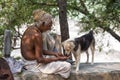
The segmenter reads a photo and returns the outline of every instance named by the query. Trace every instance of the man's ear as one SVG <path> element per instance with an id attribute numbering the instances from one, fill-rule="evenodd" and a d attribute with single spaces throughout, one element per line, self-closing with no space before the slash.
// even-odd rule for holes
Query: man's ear
<path id="1" fill-rule="evenodd" d="M 44 27 L 45 23 L 45 22 L 43 22 L 42 24 Z"/>

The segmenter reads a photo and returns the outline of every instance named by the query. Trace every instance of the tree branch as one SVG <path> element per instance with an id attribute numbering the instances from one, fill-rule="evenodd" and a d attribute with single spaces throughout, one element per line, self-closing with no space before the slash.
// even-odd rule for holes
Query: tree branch
<path id="1" fill-rule="evenodd" d="M 93 18 L 94 19 L 95 23 L 99 23 L 96 26 L 97 26 L 108 32 L 109 33 L 120 42 L 120 36 L 118 36 L 114 31 L 108 27 L 105 27 L 106 26 L 101 24 L 102 22 L 93 15 L 89 13 L 89 12 L 85 4 L 84 4 L 83 0 L 80 0 L 80 3 L 84 9 L 82 9 L 78 7 L 75 7 L 68 4 L 67 6 L 70 7 L 71 9 L 78 11 L 81 13 L 89 17 L 89 18 Z M 33 5 L 36 5 L 37 4 L 37 5 L 52 6 L 56 7 L 56 6 L 59 6 L 56 4 L 55 3 L 38 3 L 31 0 L 30 0 Z M 99 24 L 99 25 L 98 25 Z"/>
<path id="2" fill-rule="evenodd" d="M 101 24 L 102 22 L 93 15 L 89 13 L 89 10 L 88 12 L 87 8 L 84 3 L 83 0 L 80 0 L 81 4 L 84 9 L 84 11 L 82 12 L 86 13 L 84 14 L 90 18 L 92 17 L 93 18 L 95 23 L 98 23 L 95 25 L 101 28 L 109 33 L 116 39 L 120 42 L 120 36 L 117 35 L 113 30 L 108 27 L 104 27 L 107 25 L 103 25 Z"/>
<path id="3" fill-rule="evenodd" d="M 53 3 L 49 3 L 41 2 L 43 3 L 35 2 L 32 0 L 30 0 L 33 5 L 37 5 L 48 6 L 59 6 L 57 4 Z"/>
<path id="4" fill-rule="evenodd" d="M 84 0 L 79 0 L 80 2 L 80 3 L 84 9 L 84 12 L 89 13 L 89 12 L 86 6 L 83 1 Z"/>

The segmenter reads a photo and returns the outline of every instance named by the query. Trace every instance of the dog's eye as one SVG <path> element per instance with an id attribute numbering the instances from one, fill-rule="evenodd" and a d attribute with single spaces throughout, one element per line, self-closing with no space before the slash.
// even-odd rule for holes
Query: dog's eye
<path id="1" fill-rule="evenodd" d="M 70 51 L 68 49 L 65 51 Z"/>

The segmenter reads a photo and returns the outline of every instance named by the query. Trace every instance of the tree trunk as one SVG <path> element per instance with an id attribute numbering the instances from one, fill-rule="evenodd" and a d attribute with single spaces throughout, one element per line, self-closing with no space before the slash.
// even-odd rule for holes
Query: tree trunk
<path id="1" fill-rule="evenodd" d="M 67 0 L 57 0 L 58 5 L 59 9 L 59 21 L 60 25 L 61 37 L 61 42 L 62 42 L 69 38 L 69 31 L 67 19 L 67 9 L 66 8 L 67 4 Z"/>

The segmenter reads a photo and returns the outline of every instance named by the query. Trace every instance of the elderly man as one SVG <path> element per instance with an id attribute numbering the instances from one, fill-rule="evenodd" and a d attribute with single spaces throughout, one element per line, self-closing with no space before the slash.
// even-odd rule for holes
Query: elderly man
<path id="1" fill-rule="evenodd" d="M 37 68 L 38 70 L 39 71 L 43 73 L 52 74 L 60 74 L 62 77 L 67 78 L 69 77 L 71 69 L 71 64 L 65 61 L 66 60 L 70 57 L 63 56 L 58 54 L 61 54 L 59 53 L 54 52 L 47 50 L 46 51 L 43 47 L 43 41 L 44 43 L 42 33 L 47 31 L 50 30 L 51 30 L 52 24 L 52 16 L 44 11 L 38 9 L 34 11 L 33 12 L 34 24 L 28 27 L 24 33 L 21 40 L 21 53 L 24 59 L 28 61 L 34 61 L 37 63 L 33 65 L 37 65 L 38 66 L 32 68 Z M 46 55 L 55 56 L 53 57 L 46 57 Z"/>

